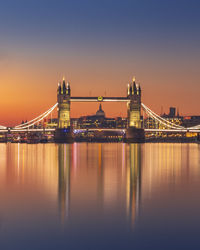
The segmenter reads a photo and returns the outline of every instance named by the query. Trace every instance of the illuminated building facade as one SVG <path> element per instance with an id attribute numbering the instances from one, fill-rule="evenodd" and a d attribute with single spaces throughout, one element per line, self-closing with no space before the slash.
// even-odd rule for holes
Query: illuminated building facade
<path id="1" fill-rule="evenodd" d="M 70 101 L 71 91 L 69 83 L 65 84 L 65 80 L 63 78 L 63 81 L 62 86 L 59 82 L 57 91 L 58 111 L 58 125 L 56 130 L 55 131 L 55 142 L 61 142 L 59 143 L 65 142 L 69 142 L 73 141 L 71 129 L 70 124 Z"/>
<path id="2" fill-rule="evenodd" d="M 117 118 L 108 118 L 102 108 L 102 104 L 100 104 L 98 109 L 95 115 L 83 116 L 77 119 L 72 119 L 72 124 L 73 128 L 114 128 L 126 128 L 127 120 L 127 119 L 119 117 Z"/>
<path id="3" fill-rule="evenodd" d="M 60 83 L 58 85 L 57 95 L 58 107 L 58 128 L 60 128 L 61 129 L 70 127 L 70 96 L 71 92 L 69 83 L 68 82 L 66 87 L 65 80 L 63 79 L 62 87 Z"/>
<path id="4" fill-rule="evenodd" d="M 135 78 L 133 78 L 133 80 L 131 84 L 129 85 L 128 83 L 128 87 L 127 96 L 129 100 L 128 105 L 128 124 L 126 132 L 126 141 L 129 142 L 144 142 L 145 138 L 144 129 L 142 128 L 141 111 L 141 89 L 139 85 L 136 85 Z"/>
<path id="5" fill-rule="evenodd" d="M 135 78 L 133 78 L 133 80 L 132 84 L 128 85 L 128 91 L 127 95 L 130 99 L 130 101 L 128 104 L 128 113 L 129 127 L 141 128 L 141 90 L 140 86 L 136 85 Z"/>

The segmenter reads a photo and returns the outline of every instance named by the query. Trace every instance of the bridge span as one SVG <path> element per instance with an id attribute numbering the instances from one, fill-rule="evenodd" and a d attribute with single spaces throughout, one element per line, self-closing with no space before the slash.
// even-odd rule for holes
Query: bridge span
<path id="1" fill-rule="evenodd" d="M 125 97 L 109 97 L 97 96 L 95 97 L 70 97 L 70 101 L 73 102 L 126 102 L 130 101 L 129 98 Z"/>
<path id="2" fill-rule="evenodd" d="M 128 142 L 140 142 L 144 141 L 146 133 L 193 133 L 200 134 L 200 124 L 192 127 L 185 127 L 179 124 L 177 124 L 155 113 L 141 101 L 142 92 L 140 86 L 136 83 L 134 78 L 132 82 L 128 84 L 127 95 L 118 97 L 94 96 L 83 97 L 77 96 L 71 96 L 71 91 L 70 84 L 65 82 L 59 83 L 57 91 L 57 103 L 48 110 L 37 117 L 31 120 L 13 127 L 0 126 L 0 133 L 14 133 L 39 132 L 41 133 L 46 132 L 50 132 L 54 133 L 56 142 L 69 142 L 73 140 L 73 135 L 76 134 L 90 132 L 113 132 L 125 135 Z M 71 104 L 74 102 L 123 102 L 127 104 L 127 124 L 126 128 L 88 128 L 78 129 L 72 127 L 70 118 Z M 57 127 L 55 128 L 41 127 L 44 120 L 49 117 L 56 108 L 58 112 L 57 121 Z M 149 118 L 151 118 L 158 126 L 154 128 L 144 127 L 144 121 L 143 117 L 144 113 Z M 143 115 L 142 115 L 141 111 L 143 111 Z"/>

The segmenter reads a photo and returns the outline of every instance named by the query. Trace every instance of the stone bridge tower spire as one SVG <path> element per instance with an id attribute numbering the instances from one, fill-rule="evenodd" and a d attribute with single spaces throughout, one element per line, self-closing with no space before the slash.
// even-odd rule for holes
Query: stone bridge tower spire
<path id="1" fill-rule="evenodd" d="M 134 76 L 131 84 L 128 84 L 128 87 L 127 96 L 129 100 L 128 105 L 127 115 L 128 117 L 128 125 L 127 129 L 126 134 L 127 141 L 134 142 L 139 142 L 144 140 L 144 130 L 142 129 L 141 114 L 141 88 L 140 86 L 136 84 L 135 78 Z"/>
<path id="2" fill-rule="evenodd" d="M 66 87 L 65 79 L 63 77 L 63 79 L 62 87 L 60 83 L 59 83 L 57 96 L 58 108 L 58 128 L 62 129 L 71 127 L 70 126 L 70 93 L 71 95 L 70 86 L 68 82 Z"/>
<path id="3" fill-rule="evenodd" d="M 58 110 L 58 124 L 57 128 L 55 132 L 55 141 L 58 142 L 70 142 L 72 139 L 72 135 L 70 123 L 70 102 L 71 92 L 70 85 L 67 81 L 67 86 L 63 77 L 63 82 L 58 84 L 57 94 Z"/>
<path id="4" fill-rule="evenodd" d="M 136 85 L 135 79 L 134 77 L 129 92 L 130 92 L 129 97 L 130 100 L 128 108 L 128 117 L 129 127 L 141 128 L 141 90 L 140 86 Z"/>

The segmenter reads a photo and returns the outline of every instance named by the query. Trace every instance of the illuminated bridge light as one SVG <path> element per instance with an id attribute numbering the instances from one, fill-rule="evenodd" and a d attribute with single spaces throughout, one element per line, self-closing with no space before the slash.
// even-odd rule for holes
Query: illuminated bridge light
<path id="1" fill-rule="evenodd" d="M 103 96 L 99 96 L 98 99 L 98 101 L 101 101 L 99 102 L 103 101 Z"/>

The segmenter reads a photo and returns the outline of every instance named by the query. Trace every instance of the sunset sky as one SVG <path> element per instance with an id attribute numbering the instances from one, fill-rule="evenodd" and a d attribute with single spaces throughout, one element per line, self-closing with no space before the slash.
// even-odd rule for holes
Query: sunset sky
<path id="1" fill-rule="evenodd" d="M 0 124 L 9 126 L 19 123 L 23 119 L 31 119 L 43 112 L 55 104 L 56 98 L 57 83 L 64 77 L 70 82 L 73 96 L 103 95 L 112 96 L 125 96 L 127 84 L 135 75 L 137 80 L 141 84 L 143 97 L 142 101 L 157 113 L 161 113 L 161 105 L 166 113 L 171 105 L 177 107 L 182 115 L 200 115 L 199 109 L 200 77 L 200 17 L 199 13 L 200 5 L 199 0 L 101 0 L 0 0 Z M 99 104 L 72 104 L 72 117 L 95 113 Z M 102 104 L 107 116 L 126 116 L 126 104 Z"/>

